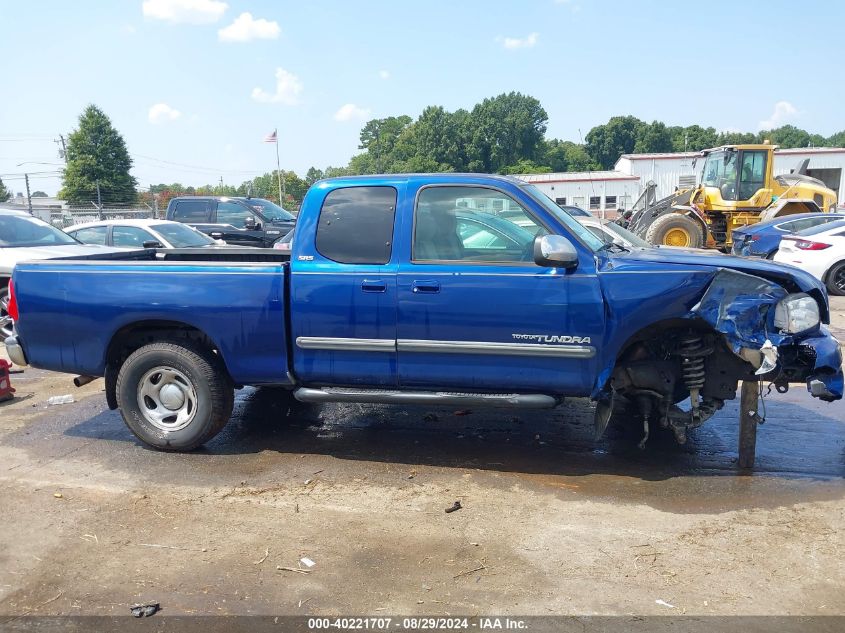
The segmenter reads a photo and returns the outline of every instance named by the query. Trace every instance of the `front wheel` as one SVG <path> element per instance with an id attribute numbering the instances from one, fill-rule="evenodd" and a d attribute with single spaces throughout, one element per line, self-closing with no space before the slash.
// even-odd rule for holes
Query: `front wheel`
<path id="1" fill-rule="evenodd" d="M 700 248 L 704 246 L 704 234 L 701 224 L 696 220 L 680 213 L 669 213 L 655 219 L 647 229 L 644 237 L 650 244 L 681 247 Z"/>
<path id="2" fill-rule="evenodd" d="M 827 281 L 826 283 L 829 293 L 833 295 L 841 296 L 845 295 L 845 260 L 834 265 L 830 270 L 827 276 Z"/>
<path id="3" fill-rule="evenodd" d="M 232 412 L 234 400 L 233 384 L 219 358 L 210 351 L 182 342 L 160 342 L 143 346 L 129 356 L 119 370 L 116 388 L 118 404 L 124 421 L 135 436 L 150 447 L 167 451 L 190 451 L 210 440 L 224 427 Z"/>

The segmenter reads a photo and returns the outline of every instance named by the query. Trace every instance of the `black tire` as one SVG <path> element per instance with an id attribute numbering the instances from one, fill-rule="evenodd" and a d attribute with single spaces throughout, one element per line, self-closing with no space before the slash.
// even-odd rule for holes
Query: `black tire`
<path id="1" fill-rule="evenodd" d="M 166 451 L 189 451 L 199 447 L 219 433 L 230 418 L 234 403 L 234 386 L 222 362 L 212 352 L 186 342 L 159 342 L 143 346 L 129 356 L 119 370 L 116 388 L 117 400 L 122 417 L 132 433 L 145 444 L 156 449 Z M 169 408 L 181 397 L 183 402 L 177 410 Z M 144 390 L 158 390 L 150 396 L 144 395 Z M 156 418 L 173 413 L 162 419 Z"/>
<path id="2" fill-rule="evenodd" d="M 704 244 L 704 234 L 701 224 L 696 220 L 688 216 L 678 213 L 669 213 L 655 219 L 645 232 L 644 239 L 651 244 L 658 245 L 684 246 L 690 248 L 702 248 Z M 667 236 L 674 231 L 678 233 L 683 232 L 687 237 L 687 243 L 672 243 L 666 240 Z"/>
<path id="3" fill-rule="evenodd" d="M 826 283 L 828 290 L 831 295 L 841 296 L 845 296 L 845 261 L 841 261 L 834 265 L 829 271 L 826 278 L 827 279 Z"/>

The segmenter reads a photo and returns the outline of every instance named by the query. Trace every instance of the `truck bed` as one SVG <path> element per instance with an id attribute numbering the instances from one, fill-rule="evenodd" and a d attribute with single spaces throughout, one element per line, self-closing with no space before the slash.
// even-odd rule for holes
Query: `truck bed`
<path id="1" fill-rule="evenodd" d="M 288 384 L 286 299 L 289 255 L 267 249 L 153 249 L 21 263 L 14 274 L 16 294 L 29 313 L 19 323 L 22 341 L 32 341 L 37 348 L 25 349 L 28 357 L 40 358 L 39 365 L 45 369 L 96 376 L 103 376 L 110 343 L 128 331 L 159 327 L 196 331 L 209 338 L 224 359 L 234 381 L 239 384 Z"/>

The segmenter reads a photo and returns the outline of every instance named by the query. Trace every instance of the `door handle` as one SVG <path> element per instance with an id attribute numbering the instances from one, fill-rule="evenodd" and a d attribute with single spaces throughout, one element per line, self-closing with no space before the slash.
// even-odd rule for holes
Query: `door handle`
<path id="1" fill-rule="evenodd" d="M 386 292 L 386 283 L 381 280 L 377 280 L 363 279 L 361 286 L 363 292 L 382 293 Z"/>
<path id="2" fill-rule="evenodd" d="M 435 280 L 416 280 L 412 282 L 412 293 L 425 293 L 432 294 L 440 292 L 440 283 Z"/>
<path id="3" fill-rule="evenodd" d="M 217 239 L 222 238 L 222 235 L 224 235 L 220 232 L 211 232 L 210 235 L 213 238 Z"/>

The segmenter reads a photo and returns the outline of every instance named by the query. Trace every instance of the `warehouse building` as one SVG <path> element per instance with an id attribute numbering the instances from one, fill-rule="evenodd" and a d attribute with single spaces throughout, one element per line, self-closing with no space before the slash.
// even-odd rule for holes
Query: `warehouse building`
<path id="1" fill-rule="evenodd" d="M 690 188 L 697 183 L 703 163 L 698 152 L 679 153 L 625 154 L 619 158 L 613 171 L 580 172 L 523 175 L 518 177 L 535 185 L 559 204 L 575 205 L 591 211 L 596 215 L 613 218 L 619 209 L 630 208 L 648 183 L 655 182 L 657 199 L 668 196 L 678 188 Z M 842 176 L 845 171 L 845 148 L 796 148 L 775 150 L 774 175 L 785 174 L 798 167 L 802 161 L 809 158 L 808 175 L 819 179 L 836 192 L 840 206 L 845 206 L 845 183 Z"/>

